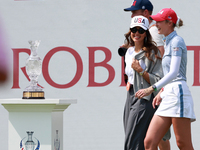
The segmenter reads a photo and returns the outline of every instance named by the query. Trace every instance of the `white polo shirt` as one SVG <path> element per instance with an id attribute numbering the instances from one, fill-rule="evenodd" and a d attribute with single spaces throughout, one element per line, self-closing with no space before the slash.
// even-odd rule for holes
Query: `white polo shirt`
<path id="1" fill-rule="evenodd" d="M 156 42 L 157 46 L 164 46 L 164 40 L 163 42 L 164 35 L 160 34 L 158 34 L 158 30 L 155 24 L 157 23 L 154 21 L 153 20 L 149 26 L 149 31 L 151 35 L 154 42 Z"/>

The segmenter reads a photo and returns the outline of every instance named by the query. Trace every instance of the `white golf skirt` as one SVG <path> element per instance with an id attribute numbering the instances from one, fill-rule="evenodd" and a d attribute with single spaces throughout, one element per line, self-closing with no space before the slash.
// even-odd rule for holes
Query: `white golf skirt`
<path id="1" fill-rule="evenodd" d="M 168 84 L 164 87 L 164 91 L 161 94 L 162 101 L 155 114 L 159 116 L 172 117 L 186 118 L 190 118 L 192 123 L 193 121 L 197 120 L 196 119 L 193 106 L 193 100 L 191 94 L 187 85 L 185 81 L 177 81 Z"/>

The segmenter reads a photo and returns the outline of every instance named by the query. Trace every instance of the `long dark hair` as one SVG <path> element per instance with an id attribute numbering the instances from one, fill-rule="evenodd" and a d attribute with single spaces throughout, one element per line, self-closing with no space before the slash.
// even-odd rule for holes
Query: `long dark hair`
<path id="1" fill-rule="evenodd" d="M 155 42 L 153 41 L 151 36 L 149 30 L 146 30 L 146 38 L 145 36 L 144 41 L 143 47 L 142 49 L 146 52 L 145 55 L 149 60 L 154 61 L 150 58 L 152 51 L 153 49 L 155 53 L 155 57 L 158 59 L 163 59 L 157 55 L 159 50 L 158 49 Z M 135 44 L 131 37 L 131 30 L 129 30 L 129 32 L 124 35 L 125 37 L 125 45 L 124 47 L 128 48 L 132 46 L 135 46 Z"/>

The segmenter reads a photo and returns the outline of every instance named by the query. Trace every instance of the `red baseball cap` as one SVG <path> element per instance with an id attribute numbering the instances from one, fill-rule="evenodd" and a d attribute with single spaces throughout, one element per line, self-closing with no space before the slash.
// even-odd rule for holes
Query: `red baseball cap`
<path id="1" fill-rule="evenodd" d="M 175 11 L 170 8 L 165 8 L 160 11 L 155 15 L 151 15 L 151 18 L 156 21 L 158 21 L 171 20 L 175 25 L 178 19 L 177 15 L 176 15 Z"/>

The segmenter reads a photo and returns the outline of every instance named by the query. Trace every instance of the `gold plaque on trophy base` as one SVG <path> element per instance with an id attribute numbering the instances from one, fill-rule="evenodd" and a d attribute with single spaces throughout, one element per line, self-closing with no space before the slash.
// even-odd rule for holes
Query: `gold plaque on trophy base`
<path id="1" fill-rule="evenodd" d="M 22 99 L 45 99 L 44 96 L 44 91 L 25 91 L 24 90 Z"/>

